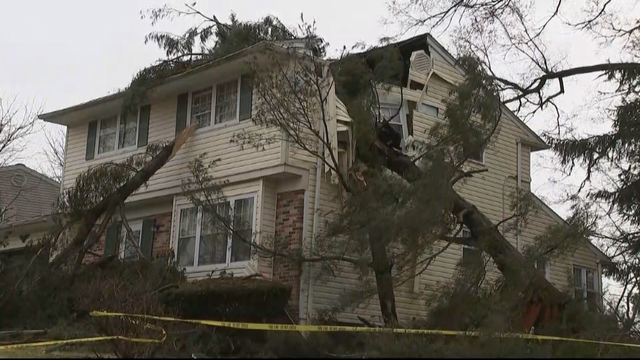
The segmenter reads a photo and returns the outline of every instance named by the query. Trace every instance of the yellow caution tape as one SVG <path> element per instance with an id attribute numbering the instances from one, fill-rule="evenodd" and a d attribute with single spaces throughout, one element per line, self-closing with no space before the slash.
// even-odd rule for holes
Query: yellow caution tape
<path id="1" fill-rule="evenodd" d="M 158 330 L 162 332 L 162 337 L 158 339 L 148 338 L 134 338 L 122 336 L 107 336 L 71 339 L 65 340 L 55 340 L 32 343 L 28 343 L 4 345 L 0 345 L 0 350 L 5 350 L 22 348 L 33 347 L 42 347 L 55 345 L 97 342 L 111 340 L 119 340 L 138 343 L 160 343 L 164 342 L 167 336 L 165 330 L 157 326 L 149 324 L 145 324 L 145 328 L 150 328 Z M 134 323 L 139 323 L 138 321 L 132 320 L 127 317 L 123 317 Z"/>
<path id="2" fill-rule="evenodd" d="M 133 317 L 171 322 L 179 322 L 220 327 L 251 330 L 276 331 L 319 332 L 356 332 L 379 333 L 418 334 L 434 335 L 457 336 L 471 336 L 478 337 L 484 334 L 480 332 L 468 331 L 434 330 L 416 329 L 390 328 L 374 328 L 368 327 L 346 326 L 304 325 L 272 324 L 258 323 L 231 322 L 208 320 L 196 320 L 137 314 L 113 313 L 101 311 L 94 311 L 89 314 L 95 317 L 110 317 L 114 316 L 125 317 Z M 496 337 L 503 338 L 517 338 L 535 340 L 560 341 L 631 347 L 640 348 L 640 344 L 623 343 L 583 339 L 568 338 L 553 336 L 527 334 L 509 333 L 497 333 L 489 335 Z"/>

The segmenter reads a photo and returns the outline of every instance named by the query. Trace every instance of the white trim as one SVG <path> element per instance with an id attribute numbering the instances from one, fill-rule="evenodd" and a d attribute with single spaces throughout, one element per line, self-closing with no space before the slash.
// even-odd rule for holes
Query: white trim
<path id="1" fill-rule="evenodd" d="M 400 100 L 396 102 L 390 99 L 383 101 L 379 101 L 379 110 L 381 116 L 381 108 L 391 108 L 395 113 L 400 107 L 397 117 L 399 117 L 402 128 L 402 141 L 401 145 L 404 150 L 405 142 L 409 135 L 408 132 L 408 127 L 406 121 L 406 114 L 408 110 L 407 107 L 407 102 L 403 101 L 401 105 Z M 397 124 L 398 123 L 392 123 Z"/>
<path id="2" fill-rule="evenodd" d="M 140 230 L 140 236 L 138 240 L 138 247 L 140 247 L 143 234 L 142 233 L 143 229 L 142 224 L 142 220 L 129 221 L 129 226 L 133 232 Z M 124 260 L 125 244 L 127 241 L 127 229 L 123 226 L 122 228 L 121 241 L 119 245 L 119 258 Z"/>
<path id="3" fill-rule="evenodd" d="M 598 275 L 599 275 L 599 270 L 591 268 L 580 265 L 572 264 L 572 289 L 575 297 L 575 290 L 582 289 L 585 305 L 587 305 L 587 297 L 588 293 L 587 280 L 587 270 L 592 272 L 594 281 L 593 288 L 595 289 L 591 292 L 596 292 L 600 298 L 602 296 L 601 287 L 601 280 Z M 581 288 L 577 288 L 575 285 L 575 279 L 573 279 L 575 273 L 575 269 L 579 269 L 581 273 Z M 596 299 L 599 301 L 601 299 Z"/>
<path id="4" fill-rule="evenodd" d="M 252 265 L 257 266 L 255 257 L 251 255 L 249 260 L 243 261 L 231 262 L 231 254 L 233 239 L 233 232 L 229 232 L 227 240 L 226 262 L 223 264 L 215 264 L 199 266 L 198 263 L 202 214 L 202 208 L 197 209 L 196 224 L 196 232 L 195 237 L 193 266 L 182 266 L 177 263 L 179 256 L 178 252 L 179 232 L 181 210 L 186 209 L 194 208 L 194 204 L 184 204 L 186 205 L 174 206 L 175 221 L 172 226 L 173 238 L 173 247 L 176 265 L 181 268 L 184 268 L 187 273 L 208 272 L 219 270 L 242 270 Z M 258 194 L 256 191 L 243 194 L 234 196 L 227 196 L 224 200 L 229 203 L 231 213 L 235 212 L 235 201 L 239 200 L 253 198 L 252 235 L 258 233 L 257 227 Z M 173 226 L 177 227 L 173 232 Z"/>
<path id="5" fill-rule="evenodd" d="M 100 130 L 102 125 L 102 121 L 110 119 L 114 115 L 101 117 L 100 119 L 96 120 L 97 121 L 95 146 L 94 151 L 94 160 L 100 158 L 128 152 L 134 150 L 138 148 L 138 140 L 140 128 L 140 105 L 137 110 L 135 144 L 121 148 L 118 148 L 120 126 L 122 119 L 122 114 L 116 114 L 116 123 L 114 145 L 113 150 L 107 151 L 103 153 L 99 153 L 100 135 Z"/>
<path id="6" fill-rule="evenodd" d="M 186 124 L 187 128 L 191 123 L 192 98 L 194 92 L 202 91 L 211 87 L 211 100 L 210 123 L 208 126 L 202 127 L 195 130 L 198 133 L 204 132 L 240 123 L 239 116 L 240 108 L 241 82 L 241 76 L 236 77 L 232 77 L 224 81 L 219 81 L 206 86 L 202 86 L 197 89 L 189 91 L 188 94 L 187 120 Z M 237 91 L 236 112 L 235 119 L 216 124 L 215 122 L 216 116 L 216 102 L 217 86 L 232 81 L 237 78 Z"/>

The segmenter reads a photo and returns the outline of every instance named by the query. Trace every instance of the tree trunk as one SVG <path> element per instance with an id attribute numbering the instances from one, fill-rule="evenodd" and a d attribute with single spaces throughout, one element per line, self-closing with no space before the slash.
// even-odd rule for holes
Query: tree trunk
<path id="1" fill-rule="evenodd" d="M 539 272 L 534 269 L 532 264 L 528 264 L 520 252 L 499 232 L 488 218 L 473 205 L 451 188 L 453 201 L 451 212 L 460 218 L 472 234 L 472 239 L 477 242 L 477 246 L 490 255 L 498 268 L 505 277 L 508 287 L 522 293 L 530 300 L 546 303 L 561 303 L 566 299 L 565 295 L 558 290 Z M 374 150 L 384 157 L 384 166 L 402 177 L 411 184 L 422 176 L 422 172 L 418 166 L 413 163 L 409 157 L 392 149 L 377 138 L 373 144 Z"/>
<path id="2" fill-rule="evenodd" d="M 393 286 L 392 269 L 393 265 L 387 255 L 386 249 L 383 241 L 373 231 L 369 233 L 369 240 L 372 258 L 372 267 L 374 271 L 376 279 L 376 284 L 381 312 L 384 322 L 387 327 L 392 327 L 396 325 L 398 321 L 396 309 L 394 288 Z"/>
<path id="3" fill-rule="evenodd" d="M 118 205 L 122 203 L 134 192 L 144 184 L 161 168 L 171 159 L 195 130 L 197 123 L 194 123 L 183 131 L 176 139 L 165 146 L 150 160 L 132 177 L 124 184 L 105 197 L 95 206 L 87 212 L 86 216 L 69 245 L 64 248 L 51 262 L 51 266 L 55 268 L 64 264 L 69 257 L 76 253 L 78 249 L 88 249 L 87 245 L 87 240 L 96 223 L 105 212 L 112 212 Z M 93 241 L 97 242 L 102 233 L 96 233 Z"/>

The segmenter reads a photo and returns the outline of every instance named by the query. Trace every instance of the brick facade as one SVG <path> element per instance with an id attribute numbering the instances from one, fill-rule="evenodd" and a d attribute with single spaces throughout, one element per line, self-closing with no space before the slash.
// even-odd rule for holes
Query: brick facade
<path id="1" fill-rule="evenodd" d="M 155 230 L 153 242 L 152 253 L 152 258 L 170 258 L 172 255 L 172 251 L 170 243 L 171 225 L 172 212 L 160 214 L 155 215 Z M 100 239 L 91 250 L 94 253 L 101 255 L 104 253 L 105 233 L 103 233 Z M 84 259 L 84 263 L 92 262 L 98 258 L 91 254 L 87 254 Z M 117 246 L 116 253 L 120 252 L 119 251 L 120 242 Z"/>
<path id="2" fill-rule="evenodd" d="M 304 190 L 298 190 L 277 194 L 276 217 L 276 226 L 275 230 L 276 242 L 276 247 L 281 251 L 289 253 L 297 253 L 302 248 L 304 207 Z M 289 301 L 289 315 L 296 321 L 298 321 L 301 272 L 302 272 L 300 265 L 292 261 L 280 257 L 274 259 L 274 279 L 279 281 L 292 287 L 291 297 Z"/>

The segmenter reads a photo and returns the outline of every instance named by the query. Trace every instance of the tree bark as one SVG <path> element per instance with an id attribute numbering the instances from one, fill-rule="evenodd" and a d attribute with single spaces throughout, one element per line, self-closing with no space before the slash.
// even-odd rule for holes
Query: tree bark
<path id="1" fill-rule="evenodd" d="M 394 327 L 398 322 L 395 299 L 395 295 L 393 283 L 392 270 L 393 265 L 388 257 L 383 239 L 379 238 L 374 230 L 369 233 L 369 240 L 372 258 L 372 268 L 374 271 L 376 279 L 376 284 L 381 312 L 384 322 L 387 327 Z"/>
<path id="2" fill-rule="evenodd" d="M 96 223 L 105 212 L 114 210 L 119 204 L 124 202 L 129 196 L 144 184 L 161 168 L 170 160 L 195 130 L 196 122 L 183 131 L 177 138 L 165 146 L 132 177 L 124 184 L 101 200 L 98 204 L 88 211 L 84 220 L 77 231 L 70 244 L 63 249 L 51 262 L 51 266 L 55 268 L 64 264 L 68 258 L 74 254 L 77 250 L 82 248 Z M 95 239 L 96 242 L 102 234 L 96 234 Z"/>
<path id="3" fill-rule="evenodd" d="M 528 300 L 551 304 L 563 303 L 567 297 L 553 286 L 544 276 L 534 269 L 532 264 L 528 264 L 520 252 L 501 234 L 484 214 L 460 195 L 451 187 L 453 201 L 451 210 L 453 214 L 457 216 L 471 232 L 473 240 L 477 242 L 477 246 L 484 251 L 491 257 L 501 273 L 505 276 L 507 286 L 525 295 Z M 374 150 L 384 157 L 384 166 L 395 173 L 401 176 L 410 183 L 415 181 L 422 176 L 422 172 L 418 166 L 413 163 L 409 157 L 392 149 L 377 138 L 373 144 Z"/>

